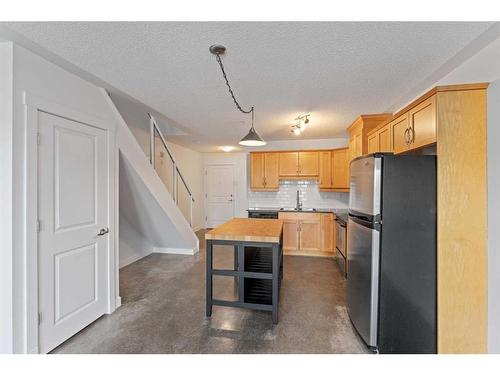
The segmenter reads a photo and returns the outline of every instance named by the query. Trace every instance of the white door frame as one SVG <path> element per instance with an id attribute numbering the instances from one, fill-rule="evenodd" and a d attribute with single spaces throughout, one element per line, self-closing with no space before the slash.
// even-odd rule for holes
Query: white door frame
<path id="1" fill-rule="evenodd" d="M 208 212 L 207 203 L 208 198 L 207 195 L 207 173 L 208 167 L 213 166 L 232 166 L 233 168 L 233 217 L 235 214 L 235 208 L 236 196 L 234 183 L 235 179 L 234 177 L 235 169 L 235 163 L 208 163 L 204 165 L 204 215 L 205 213 L 204 222 L 204 227 L 206 230 L 207 226 L 207 221 L 208 215 L 207 210 Z"/>
<path id="2" fill-rule="evenodd" d="M 118 307 L 119 301 L 117 294 L 117 259 L 118 245 L 117 218 L 115 209 L 117 184 L 116 177 L 117 150 L 114 124 L 110 121 L 95 116 L 40 97 L 31 93 L 23 92 L 23 102 L 25 109 L 25 174 L 25 215 L 24 230 L 25 234 L 24 255 L 25 262 L 22 266 L 25 288 L 22 292 L 24 299 L 24 321 L 25 327 L 23 341 L 23 351 L 27 353 L 38 353 L 38 233 L 37 227 L 38 219 L 38 153 L 37 149 L 38 135 L 38 112 L 44 112 L 95 127 L 106 131 L 108 152 L 108 220 L 110 232 L 108 251 L 108 277 L 107 281 L 108 301 L 107 314 L 111 313 Z"/>

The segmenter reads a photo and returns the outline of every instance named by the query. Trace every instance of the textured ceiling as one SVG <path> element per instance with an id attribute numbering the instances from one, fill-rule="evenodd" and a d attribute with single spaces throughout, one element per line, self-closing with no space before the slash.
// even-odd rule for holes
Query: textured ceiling
<path id="1" fill-rule="evenodd" d="M 384 112 L 402 96 L 421 82 L 489 27 L 492 23 L 349 23 L 331 22 L 327 23 L 253 22 L 129 23 L 49 22 L 45 23 L 3 23 L 9 28 L 64 59 L 160 112 L 191 132 L 183 141 L 201 149 L 211 145 L 234 144 L 248 131 L 249 117 L 238 112 L 230 98 L 215 59 L 208 51 L 209 46 L 216 43 L 226 45 L 227 52 L 223 59 L 230 81 L 239 100 L 244 107 L 256 106 L 256 130 L 267 140 L 298 139 L 289 130 L 297 114 L 311 112 L 310 128 L 299 137 L 306 139 L 343 137 L 347 126 L 358 114 Z"/>

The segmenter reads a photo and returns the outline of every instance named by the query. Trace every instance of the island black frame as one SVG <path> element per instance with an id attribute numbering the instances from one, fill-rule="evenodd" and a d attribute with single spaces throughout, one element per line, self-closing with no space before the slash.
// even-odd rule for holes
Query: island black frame
<path id="1" fill-rule="evenodd" d="M 245 308 L 259 310 L 272 311 L 272 320 L 274 324 L 278 324 L 278 309 L 280 288 L 283 275 L 283 251 L 282 247 L 283 239 L 283 234 L 281 233 L 279 242 L 263 242 L 241 241 L 214 239 L 206 239 L 206 317 L 212 316 L 212 305 Z M 235 277 L 238 281 L 237 287 L 238 295 L 238 301 L 232 301 L 213 299 L 213 275 L 222 276 Z M 213 269 L 213 245 L 234 246 L 234 269 Z M 248 295 L 250 283 L 244 282 L 249 279 L 258 280 L 271 280 L 270 297 L 262 288 L 261 284 L 259 292 L 264 300 L 271 299 L 271 303 L 246 302 L 250 299 L 244 299 Z M 258 272 L 260 270 L 270 271 L 272 272 Z M 262 281 L 267 285 L 266 281 Z"/>

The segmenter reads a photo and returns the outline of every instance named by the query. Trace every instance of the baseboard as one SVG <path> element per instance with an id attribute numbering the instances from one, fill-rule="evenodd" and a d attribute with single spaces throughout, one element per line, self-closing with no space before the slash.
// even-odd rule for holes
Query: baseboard
<path id="1" fill-rule="evenodd" d="M 199 250 L 198 248 L 191 249 L 185 248 L 162 248 L 156 247 L 152 249 L 154 253 L 170 254 L 185 255 L 192 255 L 196 254 Z"/>
<path id="2" fill-rule="evenodd" d="M 119 297 L 116 297 L 115 308 L 116 309 L 121 306 L 122 303 L 121 296 L 117 296 Z"/>
<path id="3" fill-rule="evenodd" d="M 139 260 L 148 255 L 152 253 L 150 252 L 145 252 L 143 253 L 139 253 L 128 258 L 123 260 L 120 260 L 119 265 L 119 267 L 120 269 L 134 262 Z"/>

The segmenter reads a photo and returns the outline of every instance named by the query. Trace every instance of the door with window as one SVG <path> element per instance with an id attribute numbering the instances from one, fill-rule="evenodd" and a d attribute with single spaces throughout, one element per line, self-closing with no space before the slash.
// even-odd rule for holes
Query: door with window
<path id="1" fill-rule="evenodd" d="M 233 165 L 208 165 L 206 169 L 206 226 L 209 228 L 214 228 L 234 217 L 234 169 Z"/>
<path id="2" fill-rule="evenodd" d="M 38 215 L 40 228 L 38 244 L 39 280 L 39 352 L 46 353 L 54 348 L 105 313 L 108 301 L 108 258 L 109 254 L 108 227 L 108 163 L 107 134 L 105 130 L 53 115 L 39 112 L 39 128 L 40 140 L 38 148 Z"/>

